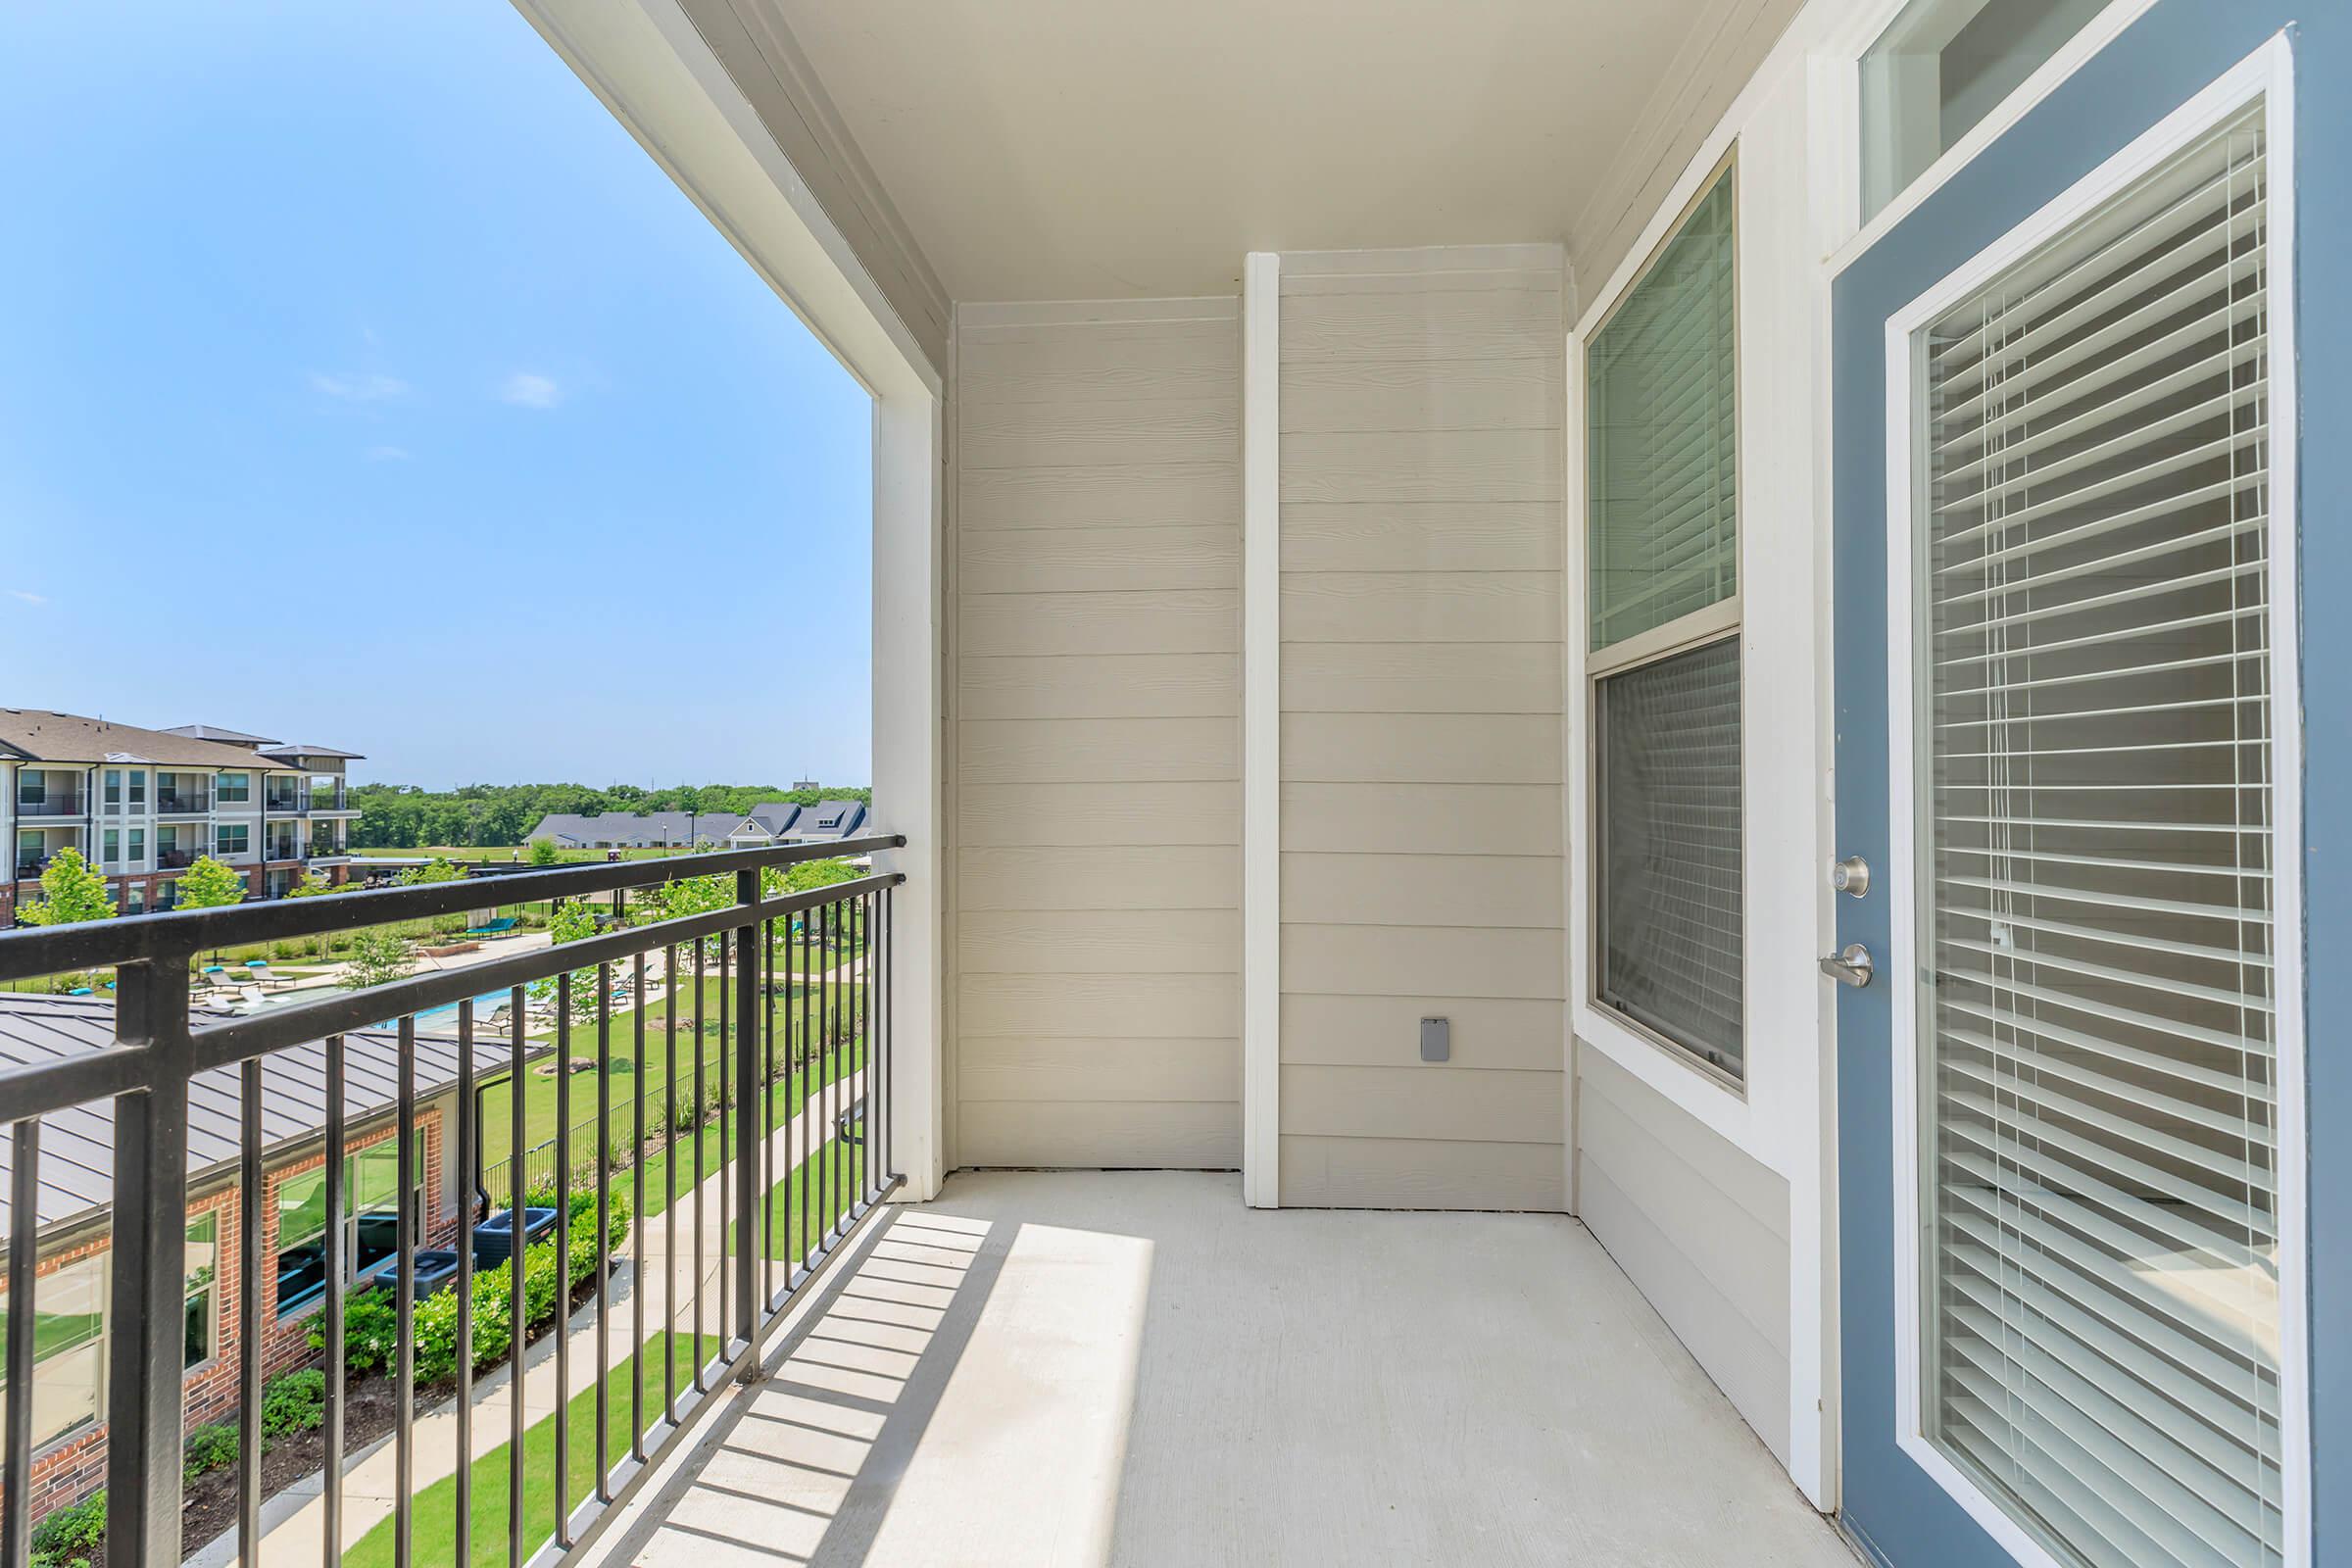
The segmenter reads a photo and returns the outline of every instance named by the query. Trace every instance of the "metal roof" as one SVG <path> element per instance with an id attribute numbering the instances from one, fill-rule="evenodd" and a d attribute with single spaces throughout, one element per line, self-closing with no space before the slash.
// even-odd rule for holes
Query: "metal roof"
<path id="1" fill-rule="evenodd" d="M 102 1100 L 47 1116 L 43 1124 L 38 1208 L 41 1230 L 105 1209 L 113 1199 L 114 1102 Z M 0 1066 L 63 1059 L 95 1052 L 114 1044 L 114 1004 L 108 999 L 0 994 Z M 321 1134 L 326 1119 L 324 1042 L 312 1042 L 263 1058 L 265 1154 Z M 226 1066 L 198 1074 L 189 1087 L 189 1170 L 191 1183 L 237 1163 L 240 1152 L 240 1069 Z M 350 1126 L 393 1109 L 397 1092 L 397 1034 L 385 1029 L 345 1034 L 345 1112 Z M 416 1038 L 416 1091 L 419 1101 L 448 1091 L 458 1080 L 459 1044 L 454 1038 L 419 1033 Z M 509 1066 L 510 1044 L 476 1039 L 475 1070 L 484 1080 Z M 0 1139 L 0 1235 L 8 1226 L 8 1174 L 13 1167 L 13 1140 Z M 227 1015 L 198 1008 L 192 1015 L 202 1024 Z"/>
<path id="2" fill-rule="evenodd" d="M 204 740 L 250 746 L 262 746 L 278 744 L 271 739 L 219 726 L 198 723 L 167 727 L 167 732 Z"/>

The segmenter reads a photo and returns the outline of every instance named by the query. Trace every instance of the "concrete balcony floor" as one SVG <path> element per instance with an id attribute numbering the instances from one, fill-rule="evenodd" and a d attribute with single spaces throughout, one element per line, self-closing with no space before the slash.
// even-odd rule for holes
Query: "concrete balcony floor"
<path id="1" fill-rule="evenodd" d="M 606 1538 L 605 1562 L 659 1568 L 778 1568 L 785 1564 L 1609 1564 L 1851 1568 L 1854 1559 L 1596 1243 L 1564 1216 L 1247 1210 L 1229 1174 L 1008 1172 L 954 1176 L 939 1201 L 896 1211 L 789 1330 L 775 1376 L 741 1393 Z"/>

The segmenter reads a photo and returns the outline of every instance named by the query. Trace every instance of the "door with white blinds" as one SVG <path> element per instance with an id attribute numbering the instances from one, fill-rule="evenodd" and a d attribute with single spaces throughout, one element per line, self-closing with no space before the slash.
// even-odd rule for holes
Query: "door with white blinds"
<path id="1" fill-rule="evenodd" d="M 1899 682 L 1892 705 L 1893 986 L 1898 1209 L 1898 1378 L 1905 1439 L 2030 1561 L 2161 1568 L 2234 1568 L 2290 1561 L 2289 1238 L 2287 1049 L 2295 1045 L 2281 963 L 2296 927 L 2280 818 L 2292 622 L 2291 529 L 2274 526 L 2279 247 L 2267 102 L 2243 93 L 2040 225 L 1977 276 L 1932 292 L 1889 346 L 1894 506 L 1889 640 Z"/>

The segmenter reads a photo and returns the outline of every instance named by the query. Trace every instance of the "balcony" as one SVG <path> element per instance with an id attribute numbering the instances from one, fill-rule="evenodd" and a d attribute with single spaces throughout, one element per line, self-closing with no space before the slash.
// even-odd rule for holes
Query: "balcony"
<path id="1" fill-rule="evenodd" d="M 832 856 L 887 853 L 905 841 L 881 834 L 843 844 L 526 873 L 500 881 L 505 900 L 604 899 L 685 874 L 731 875 L 738 902 L 710 910 L 246 1015 L 191 1011 L 187 979 L 201 953 L 471 912 L 484 895 L 464 882 L 177 912 L 160 921 L 43 928 L 0 935 L 0 981 L 111 966 L 121 1000 L 0 997 L 0 1009 L 49 1008 L 43 1039 L 79 1017 L 81 1049 L 11 1056 L 5 1069 L 11 1179 L 2 1225 L 33 1299 L 9 1317 L 11 1366 L 49 1358 L 32 1326 L 76 1243 L 65 1230 L 89 1204 L 74 1181 L 143 1198 L 114 1213 L 102 1266 L 112 1353 L 182 1366 L 187 1280 L 212 1276 L 193 1249 L 234 1240 L 218 1227 L 258 1223 L 267 1177 L 307 1137 L 350 1150 L 354 1100 L 394 1154 L 373 1179 L 430 1197 L 383 1205 L 266 1262 L 261 1247 L 233 1246 L 218 1310 L 220 1346 L 265 1347 L 294 1257 L 330 1282 L 386 1257 L 400 1396 L 341 1353 L 358 1320 L 343 1290 L 318 1290 L 326 1372 L 318 1470 L 264 1500 L 259 1467 L 214 1477 L 202 1498 L 183 1488 L 182 1389 L 175 1377 L 111 1379 L 98 1405 L 106 1491 L 110 1562 L 179 1563 L 183 1517 L 235 1518 L 232 1533 L 202 1548 L 220 1559 L 258 1540 L 246 1561 L 318 1561 L 322 1539 L 388 1535 L 447 1505 L 454 1471 L 459 1514 L 470 1518 L 477 1457 L 565 1403 L 595 1402 L 595 1475 L 564 1521 L 509 1510 L 516 1561 L 550 1538 L 572 1554 L 607 1528 L 614 1504 L 721 1408 L 784 1319 L 815 1295 L 898 1184 L 890 955 L 898 872 L 876 871 L 815 891 L 768 895 L 760 873 Z M 442 1371 L 418 1362 L 419 1261 L 448 1272 L 462 1334 L 478 1325 L 477 1291 L 531 1299 L 526 1282 L 561 1259 L 573 1284 L 568 1313 L 547 1313 L 518 1377 L 496 1377 L 504 1348 Z M 80 1481 L 86 1437 L 63 1446 L 10 1442 L 0 1471 L 10 1500 Z M 544 1206 L 571 1214 L 569 1248 L 498 1249 L 478 1219 Z M 237 1451 L 261 1451 L 263 1353 L 234 1356 Z M 189 1172 L 226 1163 L 248 1203 L 216 1207 L 190 1242 Z M 529 1149 L 528 1115 L 544 1110 L 557 1130 L 547 1161 L 505 1159 L 499 1191 L 454 1203 L 505 1151 Z M 188 1043 L 180 1052 L 104 1050 L 114 1021 L 142 1020 Z M 471 1116 L 477 1084 L 496 1071 L 527 1087 L 494 1127 Z M 4 1431 L 33 1432 L 38 1378 L 7 1382 Z M 353 1212 L 344 1161 L 326 1163 L 319 1211 Z M 418 1075 L 456 1075 L 425 1084 L 448 1137 L 420 1140 Z M 555 1475 L 589 1439 L 555 1421 Z M 408 1372 L 455 1386 L 419 1411 Z M 150 1117 L 147 1104 L 183 1095 L 190 1117 Z M 512 1007 L 512 1029 L 480 1016 L 488 994 Z M 645 1381 L 658 1364 L 675 1397 L 648 1401 Z M 359 1423 L 392 1405 L 390 1444 Z M 551 1038 L 562 1073 L 532 1072 Z M 433 1174 L 410 1168 L 417 1156 L 449 1161 Z"/>
<path id="2" fill-rule="evenodd" d="M 85 799 L 77 795 L 50 795 L 40 800 L 19 800 L 16 808 L 17 815 L 22 818 L 64 817 L 77 817 L 86 814 Z"/>
<path id="3" fill-rule="evenodd" d="M 185 869 L 206 854 L 204 847 L 175 845 L 159 849 L 156 861 L 160 870 Z"/>
<path id="4" fill-rule="evenodd" d="M 269 792 L 264 795 L 262 808 L 265 814 L 277 816 L 302 814 L 310 808 L 309 797 L 299 792 Z"/>
<path id="5" fill-rule="evenodd" d="M 160 816 L 208 815 L 212 808 L 212 800 L 208 792 L 163 791 L 157 795 L 156 814 Z"/>
<path id="6" fill-rule="evenodd" d="M 303 858 L 303 850 L 299 841 L 291 838 L 269 840 L 266 845 L 265 858 L 270 862 L 291 861 Z"/>

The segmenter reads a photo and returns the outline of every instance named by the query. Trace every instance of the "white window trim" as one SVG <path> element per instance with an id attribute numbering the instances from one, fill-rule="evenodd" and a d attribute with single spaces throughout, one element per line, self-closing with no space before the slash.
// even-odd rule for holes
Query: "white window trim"
<path id="1" fill-rule="evenodd" d="M 1845 78 L 1837 111 L 1843 122 L 1837 132 L 1842 204 L 1838 230 L 1840 240 L 1828 261 L 1833 277 L 1865 253 L 2152 7 L 2156 0 L 2113 0 L 1878 213 L 1863 219 L 1862 60 L 1909 0 L 1879 0 L 1856 14 L 1830 43 Z"/>
<path id="2" fill-rule="evenodd" d="M 1732 119 L 1724 127 L 1700 150 L 1607 289 L 1585 314 L 1568 346 L 1566 425 L 1569 445 L 1566 593 L 1570 608 L 1566 654 L 1569 732 L 1582 738 L 1568 757 L 1568 819 L 1587 850 L 1599 843 L 1595 775 L 1600 760 L 1595 722 L 1599 680 L 1741 632 L 1741 594 L 1595 651 L 1591 650 L 1588 345 L 1615 315 L 1718 179 L 1732 181 L 1735 250 L 1734 290 L 1741 322 L 1746 297 L 1740 162 Z M 1573 1035 L 1735 1146 L 1778 1169 L 1749 1104 L 1752 1054 L 1743 1048 L 1741 1080 L 1735 1081 L 1689 1050 L 1637 1023 L 1598 999 L 1592 855 L 1570 855 L 1569 1011 Z M 1741 678 L 1743 801 L 1748 774 L 1746 737 L 1751 673 L 1742 638 Z M 1750 1013 L 1748 972 L 1753 943 L 1742 939 L 1742 1014 Z M 1752 836 L 1742 830 L 1742 884 L 1753 885 Z M 1743 497 L 1749 472 L 1748 453 L 1736 436 L 1735 461 Z M 1739 582 L 1746 581 L 1747 529 L 1738 529 Z M 1736 334 L 1734 381 L 1740 375 Z"/>
<path id="3" fill-rule="evenodd" d="M 1253 251 L 1246 259 L 1242 320 L 1244 437 L 1243 457 L 1244 974 L 1243 1186 L 1246 1200 L 1251 1207 L 1280 1207 L 1281 836 L 1280 697 L 1280 255 Z"/>
<path id="4" fill-rule="evenodd" d="M 2292 46 L 2283 30 L 2099 167 L 1889 318 L 1886 326 L 1886 395 L 1889 809 L 1893 882 L 1905 886 L 1917 858 L 1912 580 L 1916 496 L 1914 413 L 1924 391 L 1917 339 L 1930 323 L 2178 152 L 2261 98 L 2272 166 L 2269 222 L 2274 233 L 2294 233 Z M 2284 1561 L 2293 1568 L 2311 1561 L 2303 979 L 2300 936 L 2274 944 L 2278 1006 L 2279 1305 Z M 1916 1011 L 1908 992 L 1892 1006 L 1895 1353 L 1897 1446 L 2025 1568 L 2063 1568 L 2059 1561 L 1925 1435 L 1921 1382 L 1921 1196 L 1917 1172 L 1919 1051 Z M 2299 696 L 2293 249 L 2272 250 L 2271 333 L 2286 350 L 2272 355 L 2270 422 L 2272 692 Z M 2272 722 L 2277 846 L 2301 843 L 2301 723 L 2292 714 Z M 2300 933 L 2305 919 L 2298 854 L 2275 855 L 2275 896 L 2282 933 Z M 1920 941 L 1914 900 L 1897 898 L 1886 974 L 1915 974 Z"/>

